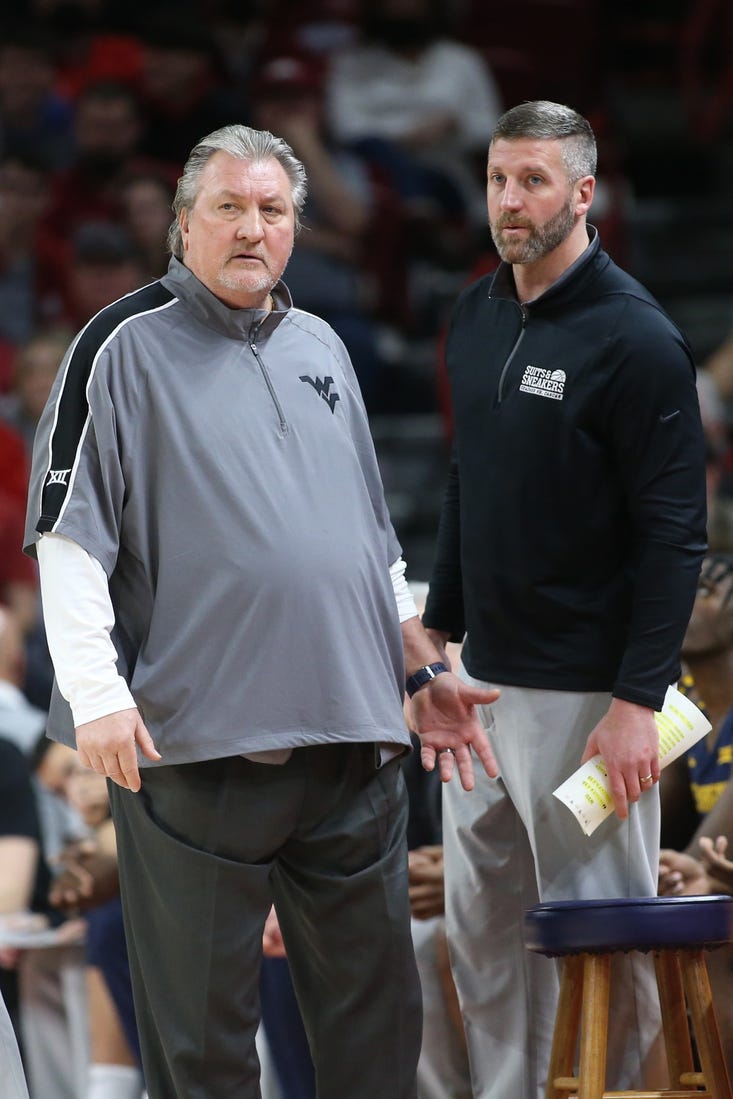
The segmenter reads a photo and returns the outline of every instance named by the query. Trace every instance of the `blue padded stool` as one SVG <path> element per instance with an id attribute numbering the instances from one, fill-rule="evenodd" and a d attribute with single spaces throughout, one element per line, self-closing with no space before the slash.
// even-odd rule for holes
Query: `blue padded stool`
<path id="1" fill-rule="evenodd" d="M 546 1093 L 547 1099 L 609 1099 L 612 1095 L 631 1099 L 733 1099 L 714 1010 L 704 950 L 733 941 L 733 896 L 692 896 L 573 901 L 538 904 L 525 913 L 525 941 L 528 949 L 548 956 L 562 958 L 562 974 Z M 636 950 L 653 954 L 660 1000 L 665 1046 L 671 1089 L 613 1092 L 605 1091 L 611 954 Z M 699 1059 L 699 1072 L 693 1058 L 693 1036 Z M 579 1038 L 579 1058 L 577 1076 L 575 1068 Z"/>

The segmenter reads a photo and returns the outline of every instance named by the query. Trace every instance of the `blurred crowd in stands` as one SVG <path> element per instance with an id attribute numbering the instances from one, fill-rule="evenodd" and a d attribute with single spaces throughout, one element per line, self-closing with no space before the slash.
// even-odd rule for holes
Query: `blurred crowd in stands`
<path id="1" fill-rule="evenodd" d="M 727 0 L 640 0 L 636 4 L 575 0 L 352 0 L 75 0 L 13 0 L 0 14 L 0 616 L 0 700 L 7 703 L 0 736 L 14 741 L 35 781 L 68 804 L 67 779 L 76 766 L 61 758 L 61 778 L 41 779 L 44 752 L 37 749 L 53 680 L 40 617 L 35 564 L 21 554 L 28 466 L 34 430 L 65 349 L 77 331 L 104 305 L 165 273 L 171 200 L 184 160 L 201 136 L 228 123 L 243 122 L 284 136 L 308 170 L 309 194 L 300 235 L 285 277 L 297 306 L 327 318 L 350 350 L 370 415 L 437 413 L 450 438 L 450 413 L 439 350 L 452 303 L 463 284 L 498 263 L 486 226 L 484 171 L 489 134 L 502 110 L 526 98 L 565 101 L 589 117 L 600 141 L 599 188 L 591 216 L 610 255 L 635 272 L 628 213 L 636 194 L 719 194 L 709 177 L 717 143 L 733 138 L 733 9 Z M 733 553 L 733 270 L 729 335 L 700 355 L 700 392 L 708 438 L 711 548 Z M 632 144 L 614 112 L 621 70 L 633 94 L 676 89 L 687 144 L 649 159 L 657 134 Z M 62 840 L 89 837 L 89 805 L 78 796 Z M 31 887 L 27 897 L 7 899 L 4 906 L 38 907 Z M 695 278 L 696 256 L 688 256 L 691 281 Z"/>

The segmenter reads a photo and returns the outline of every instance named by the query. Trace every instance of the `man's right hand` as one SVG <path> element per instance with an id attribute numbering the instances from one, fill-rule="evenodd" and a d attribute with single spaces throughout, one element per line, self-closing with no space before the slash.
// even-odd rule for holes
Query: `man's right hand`
<path id="1" fill-rule="evenodd" d="M 475 785 L 472 749 L 476 754 L 490 778 L 498 776 L 498 766 L 486 733 L 476 711 L 476 706 L 492 704 L 499 696 L 499 690 L 473 687 L 465 683 L 451 672 L 445 672 L 438 675 L 415 694 L 411 700 L 411 705 L 415 726 L 421 742 L 421 761 L 425 770 L 431 771 L 437 767 L 442 782 L 450 782 L 456 765 L 464 790 L 471 791 Z"/>
<path id="2" fill-rule="evenodd" d="M 141 781 L 138 767 L 136 745 L 148 759 L 156 761 L 161 758 L 137 709 L 129 708 L 100 718 L 76 727 L 76 739 L 80 762 L 98 773 L 104 775 L 122 787 L 135 792 L 140 791 Z"/>

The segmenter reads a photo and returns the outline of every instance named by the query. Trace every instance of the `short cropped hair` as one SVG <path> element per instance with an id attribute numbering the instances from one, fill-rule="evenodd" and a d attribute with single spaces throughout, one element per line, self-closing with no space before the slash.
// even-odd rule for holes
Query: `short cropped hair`
<path id="1" fill-rule="evenodd" d="M 561 140 L 563 156 L 570 181 L 574 182 L 582 177 L 595 174 L 597 166 L 597 150 L 595 137 L 589 121 L 569 106 L 549 101 L 539 100 L 525 102 L 510 109 L 499 118 L 491 136 L 491 143 L 499 138 L 510 140 L 525 138 Z"/>
<path id="2" fill-rule="evenodd" d="M 210 158 L 217 152 L 222 151 L 246 161 L 261 163 L 273 158 L 281 164 L 291 185 L 291 195 L 295 212 L 296 230 L 300 227 L 299 216 L 303 208 L 307 193 L 307 179 L 304 166 L 295 156 L 290 146 L 283 140 L 266 131 L 257 130 L 241 124 L 234 124 L 219 129 L 204 137 L 191 151 L 178 182 L 173 204 L 174 220 L 168 232 L 168 248 L 177 259 L 183 259 L 183 243 L 179 220 L 182 209 L 192 209 L 197 198 L 200 177 Z"/>

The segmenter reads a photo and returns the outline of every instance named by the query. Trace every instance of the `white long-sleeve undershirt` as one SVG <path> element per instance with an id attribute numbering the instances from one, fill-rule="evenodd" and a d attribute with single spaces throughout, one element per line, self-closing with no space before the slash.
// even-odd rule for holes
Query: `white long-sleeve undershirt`
<path id="1" fill-rule="evenodd" d="M 134 708 L 135 703 L 128 686 L 116 667 L 117 653 L 111 638 L 114 616 L 106 575 L 100 562 L 74 541 L 59 534 L 42 535 L 37 545 L 41 593 L 47 642 L 60 692 L 71 706 L 75 727 L 123 709 Z"/>
<path id="2" fill-rule="evenodd" d="M 106 574 L 100 563 L 76 542 L 61 534 L 43 534 L 37 545 L 41 592 L 47 641 L 60 691 L 71 707 L 75 727 L 122 710 L 136 707 L 128 686 L 116 668 L 117 653 L 111 637 L 114 615 Z M 415 602 L 405 577 L 406 565 L 401 557 L 389 567 L 400 623 L 417 615 Z"/>

